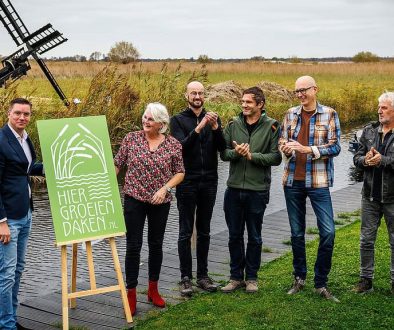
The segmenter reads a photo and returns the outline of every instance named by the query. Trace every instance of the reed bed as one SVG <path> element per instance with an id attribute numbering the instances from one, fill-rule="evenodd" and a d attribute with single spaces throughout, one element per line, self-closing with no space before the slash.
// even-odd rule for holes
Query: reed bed
<path id="1" fill-rule="evenodd" d="M 33 140 L 37 140 L 34 121 L 40 119 L 96 115 L 106 115 L 109 126 L 110 137 L 115 149 L 127 131 L 140 129 L 141 115 L 147 103 L 157 101 L 165 104 L 171 114 L 177 113 L 185 107 L 186 103 L 184 96 L 185 86 L 190 80 L 201 80 L 206 86 L 230 81 L 244 88 L 256 85 L 266 86 L 266 82 L 271 82 L 286 90 L 293 90 L 296 77 L 307 74 L 314 76 L 320 88 L 319 95 L 320 102 L 333 107 L 338 111 L 342 126 L 346 127 L 376 119 L 377 97 L 385 90 L 394 90 L 394 63 L 386 62 L 358 64 L 352 63 L 320 63 L 316 64 L 304 63 L 296 64 L 257 62 L 257 61 L 210 63 L 204 65 L 188 62 L 138 62 L 125 65 L 117 65 L 99 62 L 47 62 L 48 66 L 67 96 L 71 99 L 76 98 L 81 99 L 83 103 L 68 108 L 63 105 L 33 60 L 32 69 L 28 75 L 6 89 L 0 89 L 0 107 L 5 110 L 0 117 L 0 125 L 7 121 L 6 111 L 7 105 L 11 99 L 17 96 L 24 96 L 30 98 L 34 107 L 33 122 L 29 129 Z M 224 124 L 241 110 L 237 101 L 208 101 L 205 107 L 219 113 Z M 288 108 L 298 102 L 293 99 L 278 99 L 267 96 L 266 108 L 270 116 L 280 121 Z"/>
<path id="2" fill-rule="evenodd" d="M 394 62 L 359 63 L 345 62 L 318 62 L 294 63 L 251 61 L 233 62 L 220 62 L 208 63 L 203 65 L 212 76 L 217 73 L 234 75 L 247 74 L 296 76 L 304 74 L 307 72 L 311 75 L 316 75 L 333 74 L 336 76 L 354 76 L 376 74 L 389 75 L 394 76 Z M 69 78 L 74 78 L 78 77 L 85 78 L 94 76 L 109 64 L 102 62 L 50 62 L 47 64 L 56 77 Z M 138 62 L 116 65 L 120 74 L 133 74 L 137 71 L 142 71 L 146 73 L 158 73 L 162 70 L 163 62 Z M 169 71 L 175 71 L 177 67 L 181 64 L 183 72 L 190 73 L 199 70 L 202 64 L 196 62 L 178 61 L 165 62 L 168 67 Z M 33 61 L 31 61 L 32 70 L 28 72 L 30 77 L 44 77 L 38 65 Z"/>

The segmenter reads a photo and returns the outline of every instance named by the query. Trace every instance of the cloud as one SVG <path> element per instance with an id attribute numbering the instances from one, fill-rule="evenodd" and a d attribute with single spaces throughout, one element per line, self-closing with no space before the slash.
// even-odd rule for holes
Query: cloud
<path id="1" fill-rule="evenodd" d="M 87 55 L 94 51 L 107 52 L 116 41 L 125 40 L 136 45 L 143 57 L 160 58 L 195 57 L 201 54 L 225 58 L 261 55 L 267 57 L 276 56 L 280 57 L 295 54 L 302 56 L 311 56 L 315 54 L 322 56 L 351 56 L 361 49 L 366 49 L 385 57 L 393 55 L 392 47 L 380 36 L 389 36 L 394 34 L 394 24 L 391 24 L 394 1 L 389 0 L 359 1 L 341 0 L 321 1 L 301 0 L 278 0 L 271 2 L 256 0 L 235 1 L 231 0 L 203 0 L 191 2 L 183 0 L 115 0 L 111 1 L 95 0 L 52 0 L 50 7 L 47 0 L 13 0 L 13 4 L 31 32 L 50 22 L 70 40 L 47 54 L 50 56 L 82 54 Z M 11 53 L 16 47 L 4 29 L 0 29 L 0 54 Z"/>

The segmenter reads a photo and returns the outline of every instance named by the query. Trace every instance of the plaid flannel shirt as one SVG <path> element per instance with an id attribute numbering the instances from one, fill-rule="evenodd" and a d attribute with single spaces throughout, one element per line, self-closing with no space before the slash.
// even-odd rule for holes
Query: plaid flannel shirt
<path id="1" fill-rule="evenodd" d="M 340 125 L 338 116 L 335 110 L 329 107 L 317 103 L 316 111 L 312 116 L 310 120 L 309 133 L 309 144 L 314 154 L 307 154 L 305 184 L 306 188 L 312 188 L 333 187 L 334 169 L 333 158 L 339 154 L 341 149 L 340 144 Z M 302 106 L 297 106 L 289 109 L 286 114 L 281 127 L 279 145 L 283 144 L 291 139 L 296 141 L 301 127 L 301 114 Z M 285 167 L 282 181 L 283 185 L 291 187 L 294 180 L 296 153 L 293 152 L 293 155 L 289 157 L 283 155 L 285 162 Z"/>

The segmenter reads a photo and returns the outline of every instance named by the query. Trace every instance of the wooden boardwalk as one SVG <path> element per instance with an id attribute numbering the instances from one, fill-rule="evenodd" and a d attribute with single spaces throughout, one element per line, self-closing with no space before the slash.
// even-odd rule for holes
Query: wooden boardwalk
<path id="1" fill-rule="evenodd" d="M 126 323 L 119 293 L 108 293 L 104 294 L 77 299 L 77 308 L 69 311 L 70 326 L 83 326 L 87 329 L 125 329 L 134 325 Z M 18 319 L 21 324 L 27 327 L 38 330 L 59 329 L 62 320 L 61 311 L 61 290 L 29 300 L 25 300 L 20 306 L 18 312 Z M 262 261 L 265 263 L 277 258 L 290 250 L 290 246 L 284 243 L 290 239 L 290 231 L 286 208 L 264 216 L 263 233 L 263 244 Z M 185 300 L 180 296 L 177 283 L 180 277 L 178 256 L 177 249 L 165 250 L 160 280 L 160 291 L 166 298 L 167 303 L 174 304 L 180 303 Z M 212 235 L 209 257 L 209 272 L 217 282 L 223 282 L 228 279 L 229 271 L 229 256 L 227 244 L 228 236 L 227 229 Z M 360 197 L 361 184 L 358 183 L 331 193 L 332 197 L 335 213 L 352 211 L 360 208 Z M 138 293 L 137 313 L 134 318 L 134 324 L 152 310 L 160 310 L 147 302 L 146 295 L 148 278 L 147 273 L 147 260 L 143 259 L 141 263 L 139 282 L 137 289 Z M 116 281 L 114 272 L 109 261 L 107 272 L 101 271 L 97 279 L 97 286 L 114 285 Z M 307 227 L 316 227 L 316 221 L 310 204 L 307 208 Z M 79 290 L 88 288 L 88 283 L 81 280 L 77 283 Z M 307 239 L 313 239 L 317 235 L 307 235 Z M 111 258 L 107 259 L 112 262 Z"/>

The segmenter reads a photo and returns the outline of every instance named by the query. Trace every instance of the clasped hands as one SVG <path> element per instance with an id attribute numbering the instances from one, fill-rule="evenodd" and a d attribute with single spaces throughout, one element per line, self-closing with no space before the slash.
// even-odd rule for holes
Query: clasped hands
<path id="1" fill-rule="evenodd" d="M 216 130 L 218 127 L 218 115 L 214 112 L 207 112 L 204 117 L 194 130 L 198 133 L 200 133 L 201 129 L 205 127 L 208 123 L 210 126 L 211 124 L 212 130 Z"/>
<path id="2" fill-rule="evenodd" d="M 290 139 L 289 142 L 287 142 L 283 144 L 280 146 L 280 150 L 288 157 L 290 157 L 293 153 L 294 152 L 298 152 L 304 154 L 308 154 L 312 153 L 312 148 L 309 146 L 304 146 L 298 142 L 294 140 Z"/>
<path id="3" fill-rule="evenodd" d="M 373 167 L 374 166 L 379 166 L 381 162 L 382 157 L 380 153 L 373 147 L 371 147 L 371 149 L 367 152 L 364 160 L 364 164 L 367 166 Z"/>
<path id="4" fill-rule="evenodd" d="M 235 141 L 232 142 L 235 152 L 242 156 L 248 158 L 246 159 L 251 160 L 251 156 L 250 147 L 248 143 L 243 143 L 239 144 Z"/>

